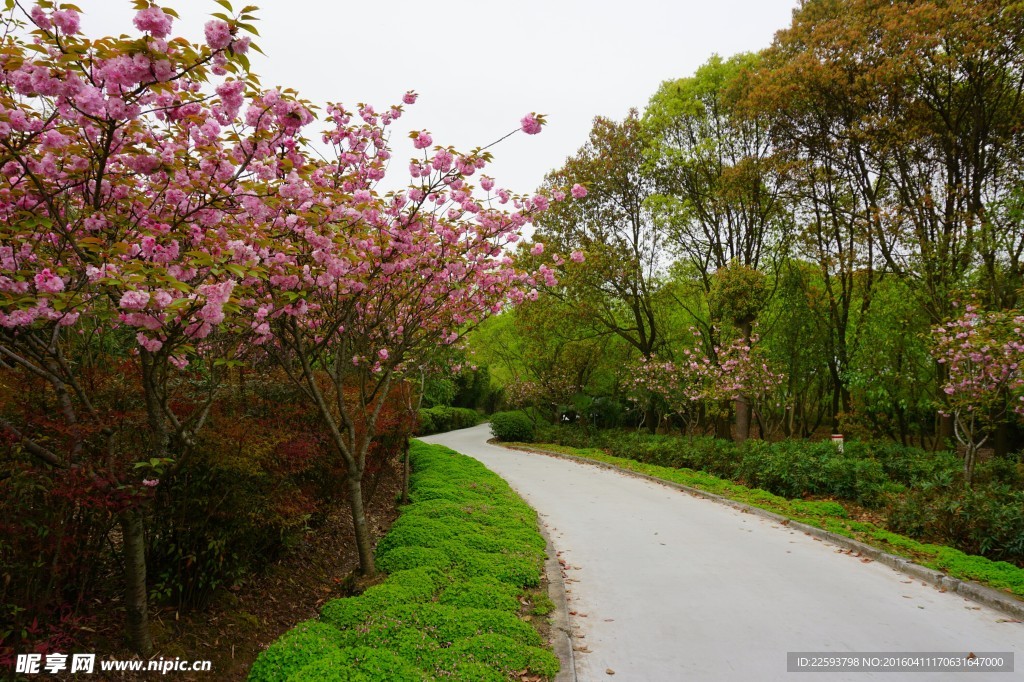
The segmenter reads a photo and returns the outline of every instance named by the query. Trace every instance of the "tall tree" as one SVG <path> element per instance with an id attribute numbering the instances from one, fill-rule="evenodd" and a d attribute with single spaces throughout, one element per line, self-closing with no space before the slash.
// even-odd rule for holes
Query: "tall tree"
<path id="1" fill-rule="evenodd" d="M 865 151 L 866 138 L 862 122 L 872 111 L 871 91 L 863 84 L 864 63 L 829 59 L 827 55 L 807 49 L 797 18 L 792 29 L 780 32 L 771 48 L 765 52 L 743 104 L 772 118 L 772 140 L 787 178 L 786 192 L 795 214 L 797 227 L 794 244 L 797 254 L 817 264 L 819 277 L 792 279 L 815 286 L 806 292 L 809 297 L 822 297 L 824 305 L 811 307 L 826 333 L 827 351 L 823 360 L 828 366 L 831 388 L 830 414 L 833 427 L 838 429 L 840 414 L 852 410 L 849 382 L 850 359 L 856 352 L 859 337 L 854 318 L 866 314 L 871 304 L 879 257 L 875 245 L 882 228 L 881 208 L 891 184 L 886 182 Z"/>
<path id="2" fill-rule="evenodd" d="M 671 236 L 671 244 L 683 258 L 688 259 L 700 277 L 704 291 L 709 295 L 724 283 L 730 268 L 737 274 L 730 281 L 751 283 L 755 288 L 743 293 L 743 306 L 732 305 L 733 316 L 720 305 L 711 310 L 705 346 L 712 349 L 720 344 L 715 331 L 723 322 L 734 325 L 745 342 L 750 342 L 754 321 L 768 299 L 758 278 L 743 274 L 774 268 L 786 250 L 790 222 L 782 196 L 782 181 L 775 164 L 767 115 L 739 106 L 748 87 L 750 70 L 758 63 L 758 55 L 744 54 L 725 60 L 714 56 L 691 77 L 663 83 L 649 104 L 644 121 L 654 141 L 650 158 L 658 192 L 651 202 L 659 221 Z M 735 403 L 735 438 L 745 440 L 749 434 L 750 404 L 742 394 Z M 741 293 L 730 285 L 730 297 Z"/>
<path id="3" fill-rule="evenodd" d="M 557 204 L 537 220 L 538 231 L 535 239 L 551 246 L 559 253 L 579 253 L 579 262 L 568 262 L 558 287 L 548 291 L 566 303 L 566 312 L 604 332 L 621 338 L 648 359 L 664 341 L 664 331 L 656 303 L 662 287 L 662 272 L 666 258 L 664 237 L 652 219 L 646 202 L 654 191 L 654 182 L 644 167 L 648 141 L 635 109 L 620 123 L 604 117 L 596 118 L 587 143 L 560 169 L 549 174 L 545 183 L 551 187 L 577 185 L 587 188 L 585 196 L 577 201 Z"/>
<path id="4" fill-rule="evenodd" d="M 819 248 L 826 270 L 831 260 L 840 293 L 833 316 L 838 352 L 843 348 L 846 269 L 870 267 L 875 256 L 898 276 L 913 282 L 933 325 L 950 316 L 953 291 L 971 284 L 980 284 L 990 305 L 1012 306 L 1021 277 L 1022 232 L 1017 228 L 1021 175 L 1022 112 L 1020 107 L 1024 76 L 1024 8 L 1016 2 L 837 0 L 807 0 L 795 13 L 792 27 L 779 33 L 768 57 L 774 68 L 774 108 L 786 117 L 783 131 L 815 173 L 804 186 L 817 224 L 812 239 L 832 234 Z M 855 256 L 856 226 L 848 220 L 858 216 L 871 237 Z M 942 432 L 952 436 L 952 421 L 945 419 Z"/>

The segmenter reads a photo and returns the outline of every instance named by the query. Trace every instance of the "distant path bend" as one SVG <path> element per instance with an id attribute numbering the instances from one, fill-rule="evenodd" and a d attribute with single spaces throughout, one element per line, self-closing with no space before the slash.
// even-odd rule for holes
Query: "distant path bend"
<path id="1" fill-rule="evenodd" d="M 422 438 L 474 457 L 501 476 L 537 510 L 564 562 L 571 567 L 566 573 L 580 681 L 613 680 L 632 682 L 804 680 L 963 680 L 1024 680 L 1024 624 L 1008 622 L 1006 616 L 957 596 L 936 590 L 878 563 L 865 563 L 828 545 L 766 519 L 660 485 L 595 466 L 488 445 L 489 425 Z M 786 653 L 791 651 L 846 652 L 1016 652 L 1016 673 L 932 673 L 786 673 Z"/>

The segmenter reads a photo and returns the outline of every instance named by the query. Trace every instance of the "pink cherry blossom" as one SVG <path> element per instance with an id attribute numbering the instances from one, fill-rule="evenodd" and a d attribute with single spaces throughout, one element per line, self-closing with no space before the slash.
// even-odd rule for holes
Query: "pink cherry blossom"
<path id="1" fill-rule="evenodd" d="M 41 28 L 46 29 L 50 29 L 53 25 L 49 15 L 40 7 L 37 5 L 31 9 L 30 16 L 34 23 Z"/>
<path id="2" fill-rule="evenodd" d="M 172 17 L 164 12 L 161 8 L 154 6 L 150 6 L 137 12 L 133 20 L 135 26 L 139 31 L 148 32 L 155 37 L 160 38 L 166 37 L 170 32 L 172 25 Z"/>
<path id="3" fill-rule="evenodd" d="M 64 282 L 60 277 L 51 272 L 50 268 L 45 268 L 35 275 L 34 280 L 37 290 L 42 293 L 57 293 L 64 290 Z"/>
<path id="4" fill-rule="evenodd" d="M 152 353 L 158 352 L 163 347 L 163 343 L 158 339 L 147 337 L 143 332 L 139 332 L 136 337 L 138 343 L 146 350 Z"/>
<path id="5" fill-rule="evenodd" d="M 429 147 L 433 144 L 433 140 L 429 133 L 425 130 L 420 132 L 414 137 L 413 144 L 416 149 L 424 149 Z"/>
<path id="6" fill-rule="evenodd" d="M 525 116 L 521 119 L 521 128 L 524 133 L 531 135 L 540 133 L 542 129 L 542 123 L 537 119 L 536 114 L 532 113 Z"/>
<path id="7" fill-rule="evenodd" d="M 577 183 L 572 186 L 571 193 L 572 197 L 576 199 L 580 199 L 586 196 L 588 192 L 585 186 Z"/>
<path id="8" fill-rule="evenodd" d="M 76 11 L 69 9 L 55 11 L 51 18 L 53 23 L 60 31 L 66 35 L 72 35 L 78 33 L 80 25 L 80 19 L 79 15 Z"/>
<path id="9" fill-rule="evenodd" d="M 573 262 L 580 263 L 585 262 L 585 257 L 583 252 L 579 250 L 575 250 L 570 254 L 570 258 Z"/>
<path id="10" fill-rule="evenodd" d="M 143 291 L 130 290 L 125 292 L 121 297 L 119 303 L 119 307 L 125 310 L 141 310 L 145 308 L 150 298 L 150 293 Z"/>
<path id="11" fill-rule="evenodd" d="M 204 25 L 204 33 L 207 45 L 214 50 L 219 50 L 228 46 L 231 42 L 232 37 L 231 28 L 229 24 L 221 20 L 211 20 Z"/>

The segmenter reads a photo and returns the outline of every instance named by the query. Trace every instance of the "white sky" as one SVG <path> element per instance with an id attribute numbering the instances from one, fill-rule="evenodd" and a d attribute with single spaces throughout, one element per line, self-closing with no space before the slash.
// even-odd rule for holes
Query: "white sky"
<path id="1" fill-rule="evenodd" d="M 460 151 L 487 144 L 518 127 L 520 117 L 532 111 L 548 115 L 548 124 L 539 136 L 515 135 L 492 149 L 496 160 L 485 172 L 514 192 L 533 192 L 548 171 L 558 167 L 585 142 L 595 115 L 622 118 L 631 106 L 642 110 L 662 81 L 688 76 L 714 53 L 724 56 L 768 47 L 775 31 L 788 26 L 796 0 L 519 0 L 513 3 L 484 0 L 353 2 L 339 0 L 233 0 L 236 11 L 246 4 L 260 5 L 257 42 L 268 58 L 251 53 L 253 68 L 265 86 L 285 85 L 317 104 L 338 100 L 352 109 L 358 101 L 374 105 L 379 111 L 399 101 L 407 89 L 418 91 L 420 98 L 396 124 L 391 134 L 397 163 L 390 173 L 406 184 L 406 162 L 415 152 L 404 136 L 409 130 L 429 129 L 436 144 L 453 145 Z M 138 34 L 130 22 L 134 13 L 130 0 L 76 0 L 83 12 L 82 29 L 87 35 Z M 175 24 L 174 33 L 202 43 L 202 26 L 219 7 L 211 0 L 170 0 L 164 4 L 177 10 L 183 20 Z"/>

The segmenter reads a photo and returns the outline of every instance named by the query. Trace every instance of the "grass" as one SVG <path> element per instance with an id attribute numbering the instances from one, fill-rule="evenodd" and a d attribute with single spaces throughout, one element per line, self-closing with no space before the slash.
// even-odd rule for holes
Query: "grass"
<path id="1" fill-rule="evenodd" d="M 775 513 L 790 519 L 860 541 L 962 580 L 970 580 L 1024 598 L 1024 570 L 1012 564 L 965 553 L 950 547 L 924 543 L 889 531 L 871 523 L 850 519 L 846 509 L 839 502 L 789 499 L 755 488 L 751 488 L 707 473 L 684 468 L 672 468 L 642 463 L 634 460 L 612 456 L 596 448 L 575 448 L 551 444 L 520 444 L 525 448 L 538 448 L 593 460 L 656 478 L 690 487 Z"/>
<path id="2" fill-rule="evenodd" d="M 262 653 L 250 670 L 250 682 L 325 680 L 393 682 L 443 679 L 479 682 L 519 679 L 524 675 L 551 680 L 560 666 L 534 626 L 519 615 L 542 604 L 542 597 L 532 588 L 539 585 L 546 545 L 537 528 L 536 513 L 517 496 L 504 481 L 475 461 L 441 446 L 412 443 L 411 502 L 377 547 L 377 567 L 389 574 L 386 579 L 357 596 L 332 600 L 322 607 L 320 618 L 297 625 Z"/>

